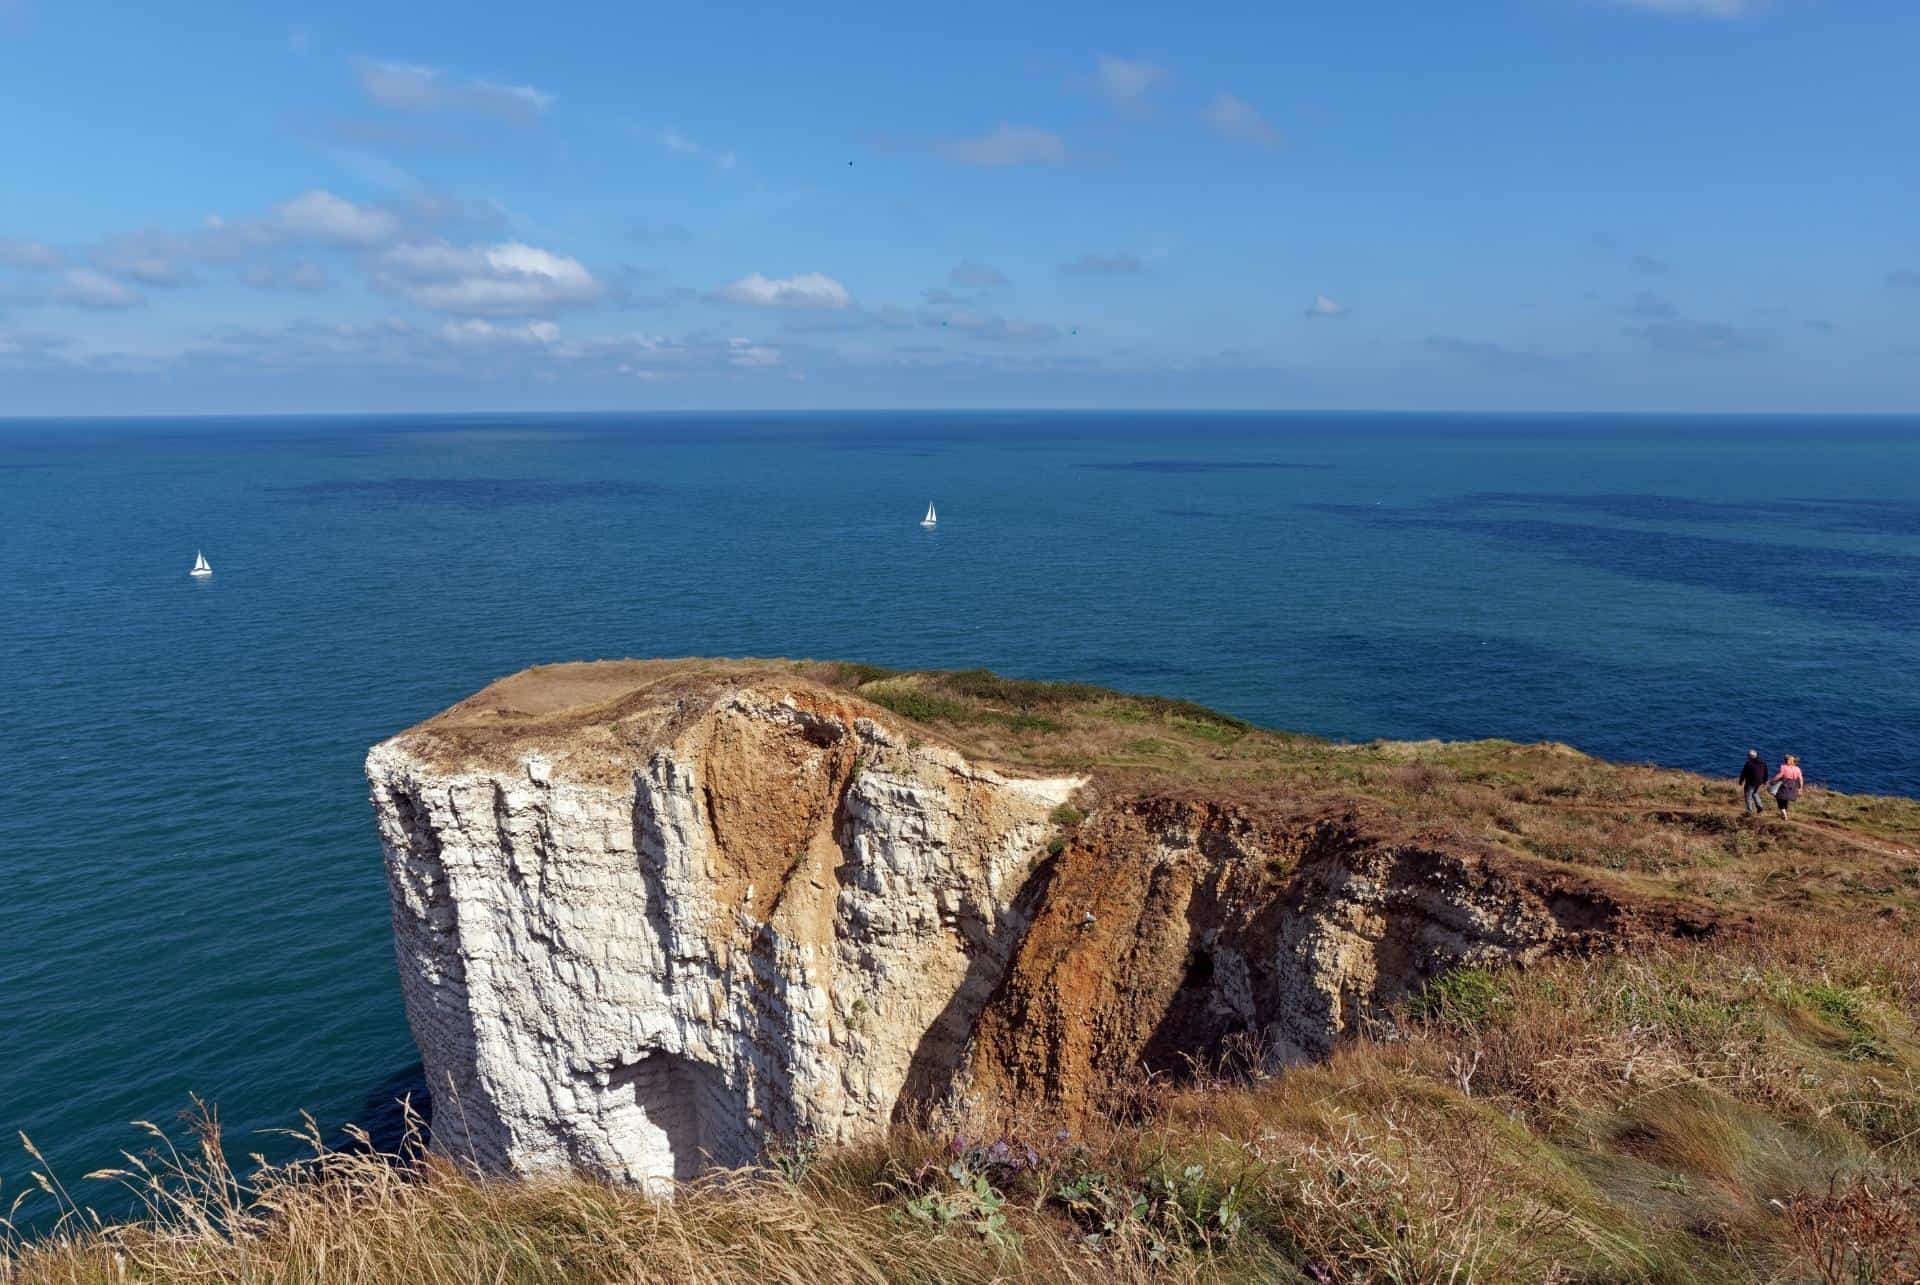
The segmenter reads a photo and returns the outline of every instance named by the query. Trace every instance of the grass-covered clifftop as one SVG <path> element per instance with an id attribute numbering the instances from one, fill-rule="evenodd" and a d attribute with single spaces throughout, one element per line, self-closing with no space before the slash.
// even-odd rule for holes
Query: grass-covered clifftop
<path id="1" fill-rule="evenodd" d="M 822 1154 L 796 1146 L 767 1168 L 685 1187 L 671 1203 L 579 1180 L 516 1183 L 477 1179 L 440 1160 L 337 1155 L 240 1181 L 214 1148 L 129 1171 L 155 1204 L 153 1219 L 111 1229 L 78 1221 L 0 1254 L 0 1280 L 447 1281 L 1393 1280 L 1398 1281 L 1913 1281 L 1920 1267 L 1920 802 L 1808 791 L 1792 820 L 1743 817 L 1732 782 L 1595 760 L 1560 746 L 1497 742 L 1343 745 L 1263 730 L 1189 704 L 973 673 L 900 674 L 859 666 L 801 663 L 784 669 L 858 694 L 975 756 L 1011 766 L 1085 771 L 1086 799 L 1055 816 L 1064 843 L 1103 798 L 1165 790 L 1245 809 L 1363 807 L 1437 843 L 1472 844 L 1628 902 L 1684 908 L 1688 932 L 1623 937 L 1598 953 L 1556 956 L 1529 968 L 1454 971 L 1316 1066 L 1286 1071 L 1140 1078 L 1089 1120 L 1014 1102 L 978 1137 L 900 1128 L 881 1142 Z"/>

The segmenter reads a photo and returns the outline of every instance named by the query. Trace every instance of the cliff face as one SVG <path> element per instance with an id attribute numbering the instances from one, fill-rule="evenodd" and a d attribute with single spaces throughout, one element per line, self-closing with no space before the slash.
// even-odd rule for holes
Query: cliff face
<path id="1" fill-rule="evenodd" d="M 1315 1060 L 1439 976 L 1454 968 L 1532 960 L 1554 951 L 1603 949 L 1636 934 L 1691 935 L 1713 931 L 1694 907 L 1636 904 L 1568 872 L 1525 863 L 1472 842 L 1423 832 L 1375 806 L 1289 809 L 1259 798 L 1154 794 L 1118 801 L 1094 814 L 1036 878 L 1033 918 L 999 988 L 978 1022 L 964 1085 L 978 1099 L 1045 1103 L 1070 1117 L 1139 1071 L 1177 1075 L 1195 1068 L 1266 1069 Z"/>
<path id="2" fill-rule="evenodd" d="M 529 670 L 374 748 L 366 765 L 391 880 L 394 931 L 407 1010 L 435 1097 L 435 1146 L 495 1172 L 571 1169 L 638 1183 L 751 1162 L 778 1139 L 847 1140 L 921 1108 L 1041 1103 L 1070 1115 L 1134 1072 L 1236 1055 L 1282 1064 L 1324 1055 L 1334 1040 L 1448 967 L 1599 945 L 1637 926 L 1690 930 L 1684 912 L 1634 910 L 1597 886 L 1467 843 L 1437 839 L 1376 808 L 1277 798 L 1275 789 L 1171 793 L 1076 775 L 990 769 L 878 705 L 779 665 L 619 662 Z M 1071 797 L 1093 810 L 1065 834 L 1051 817 Z"/>
<path id="3" fill-rule="evenodd" d="M 844 1138 L 885 1124 L 905 1091 L 945 1082 L 961 1060 L 975 1016 L 997 982 L 1022 923 L 1011 904 L 1048 832 L 1047 816 L 1081 781 L 1002 776 L 882 719 L 878 710 L 811 684 L 744 674 L 692 678 L 663 666 L 572 666 L 523 674 L 372 750 L 367 767 L 390 876 L 395 937 L 406 1007 L 436 1100 L 435 1145 L 489 1169 L 520 1174 L 565 1167 L 636 1183 L 750 1162 L 772 1137 Z"/>

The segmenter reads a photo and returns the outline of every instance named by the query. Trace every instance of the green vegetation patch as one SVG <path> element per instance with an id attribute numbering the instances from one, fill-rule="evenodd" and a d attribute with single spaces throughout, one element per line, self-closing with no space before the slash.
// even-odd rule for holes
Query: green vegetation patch
<path id="1" fill-rule="evenodd" d="M 1510 1002 L 1505 990 L 1502 975 L 1485 968 L 1460 968 L 1444 974 L 1430 982 L 1409 1004 L 1410 1014 L 1417 1020 L 1437 1022 L 1463 1028 L 1479 1027 L 1491 1020 L 1503 1005 Z"/>
<path id="2" fill-rule="evenodd" d="M 905 718 L 924 723 L 942 722 L 964 724 L 974 721 L 974 710 L 965 703 L 915 688 L 888 688 L 883 690 L 863 691 L 863 696 Z"/>

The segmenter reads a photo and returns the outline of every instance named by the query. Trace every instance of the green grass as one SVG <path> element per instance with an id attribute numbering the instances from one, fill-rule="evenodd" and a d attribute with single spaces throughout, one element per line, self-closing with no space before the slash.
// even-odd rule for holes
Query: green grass
<path id="1" fill-rule="evenodd" d="M 976 720 L 976 711 L 965 703 L 935 694 L 914 689 L 878 690 L 863 693 L 867 698 L 901 716 L 922 723 L 965 724 Z"/>

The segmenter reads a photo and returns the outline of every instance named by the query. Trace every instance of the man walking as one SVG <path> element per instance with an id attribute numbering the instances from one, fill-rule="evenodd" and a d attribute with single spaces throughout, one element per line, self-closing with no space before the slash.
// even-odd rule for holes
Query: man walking
<path id="1" fill-rule="evenodd" d="M 1750 750 L 1738 778 L 1744 792 L 1746 813 L 1759 815 L 1764 812 L 1762 793 L 1770 776 L 1768 766 L 1755 748 Z"/>

